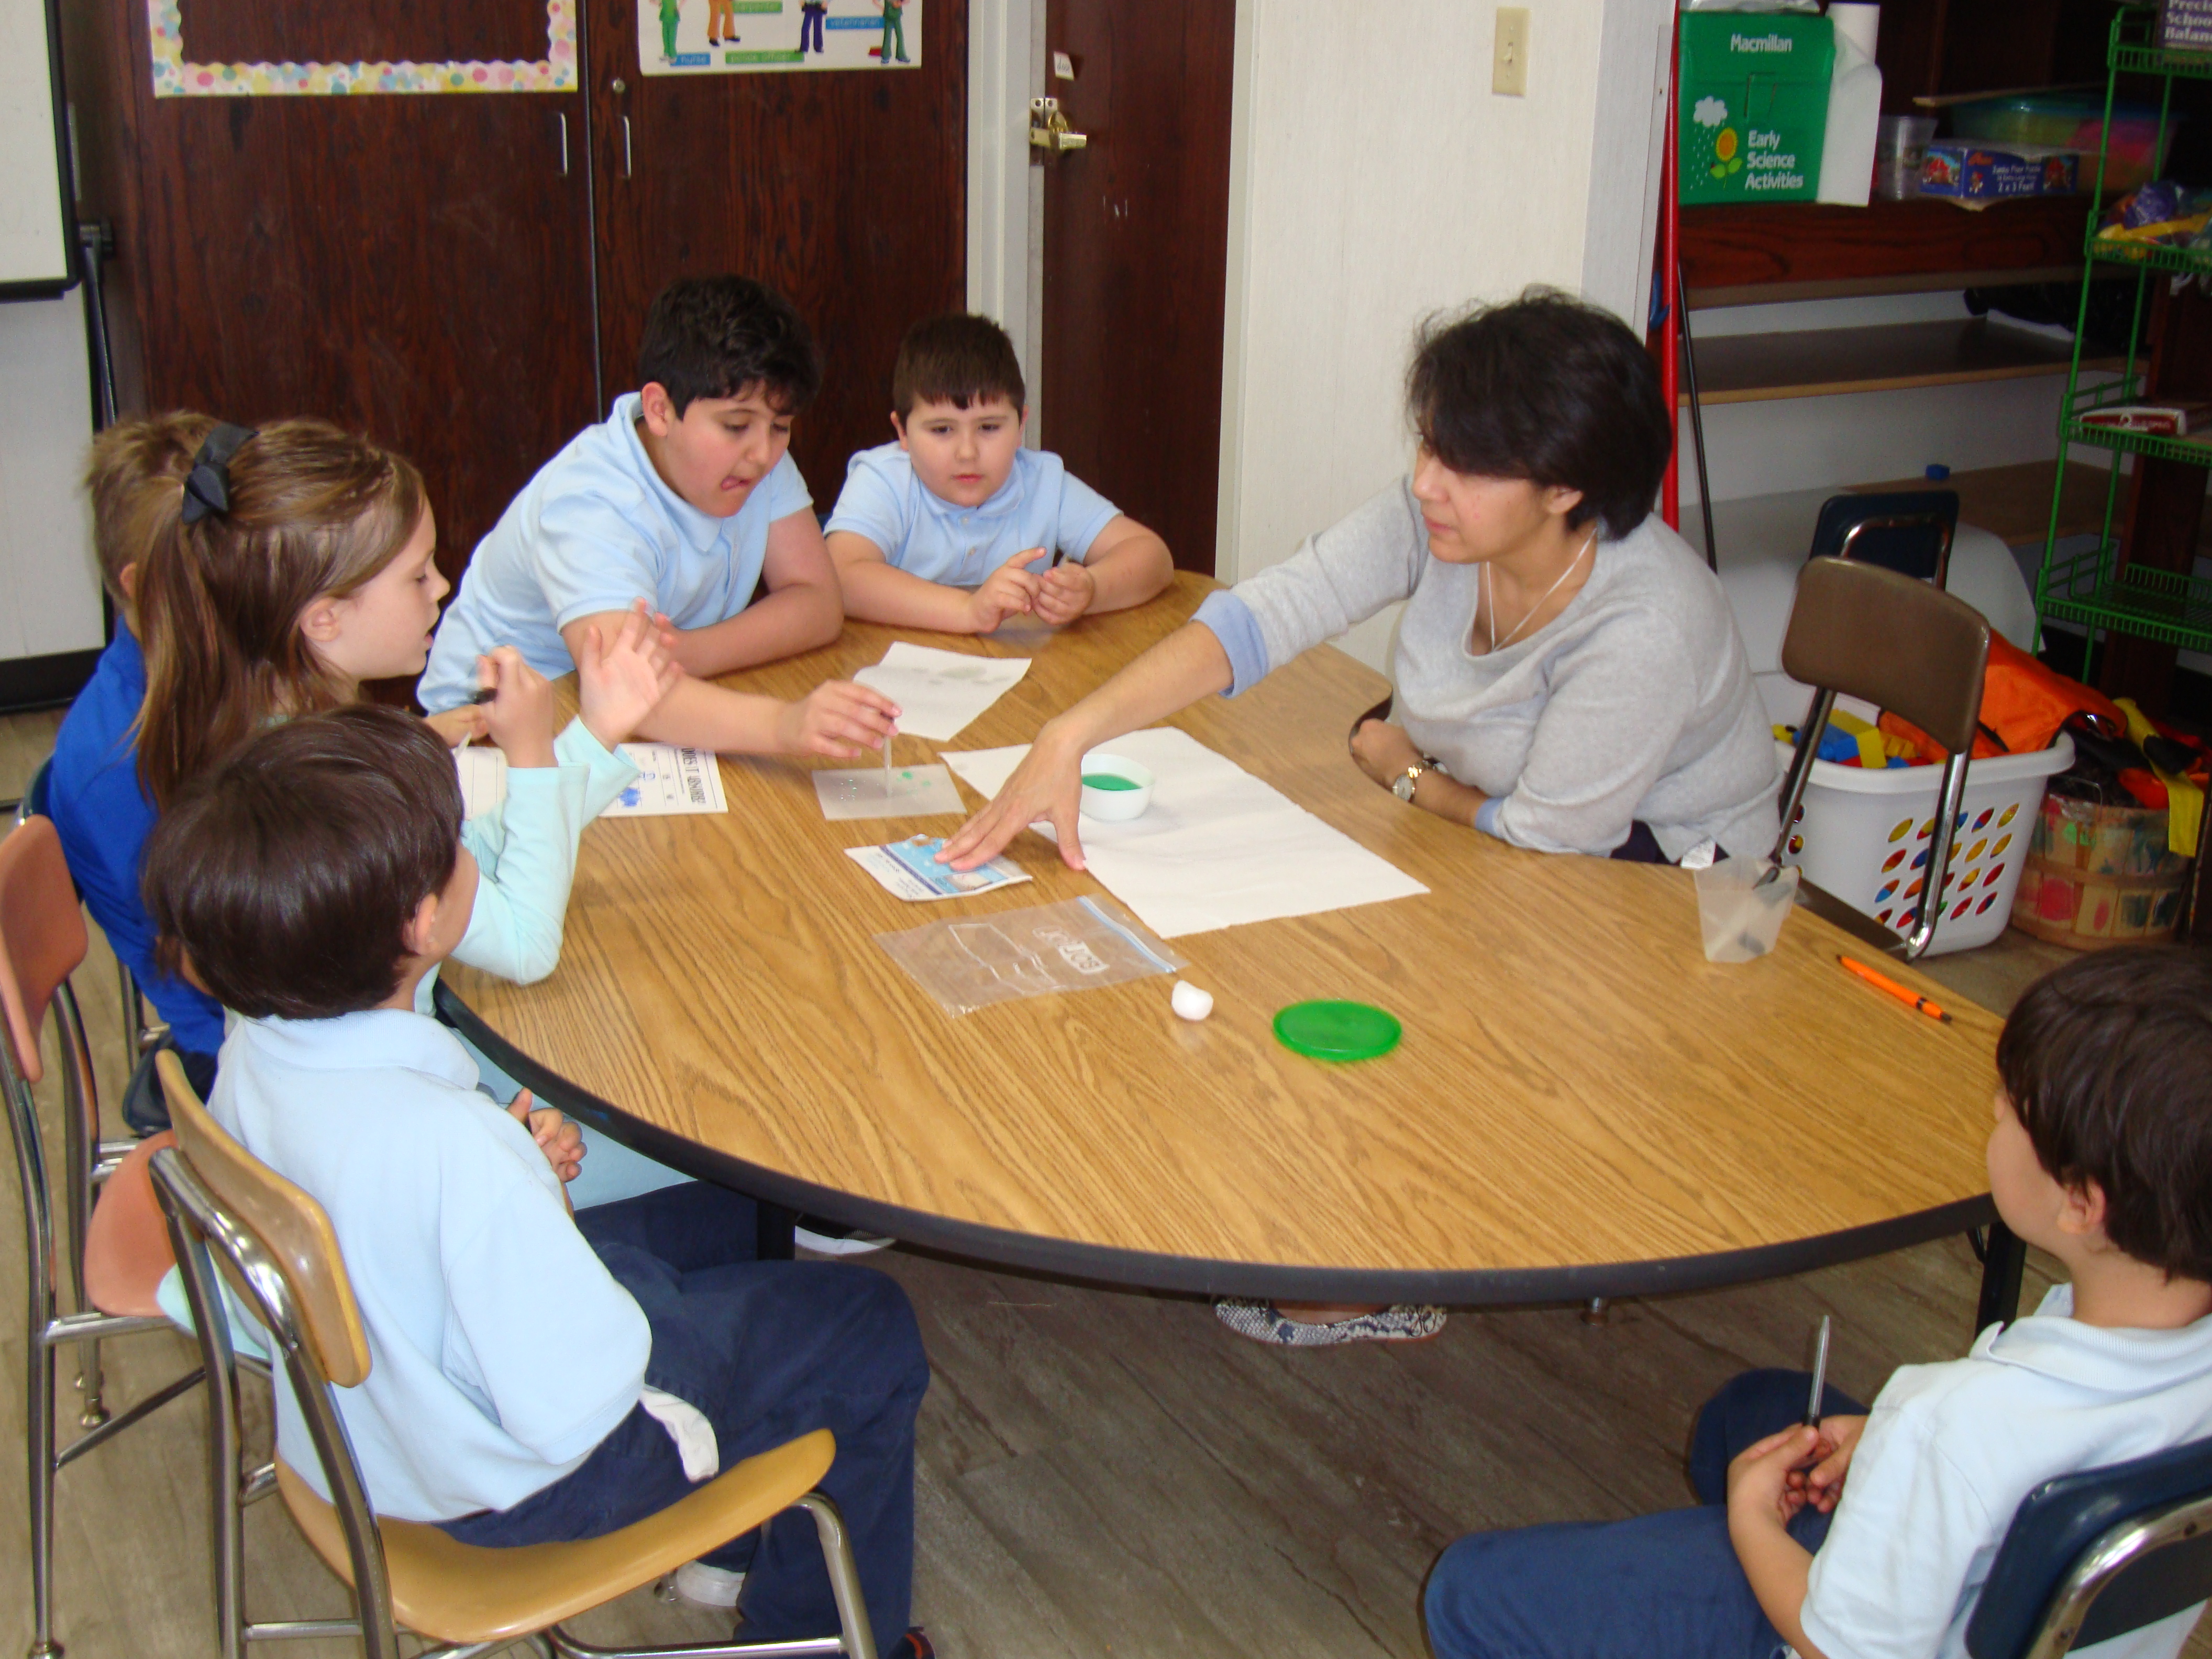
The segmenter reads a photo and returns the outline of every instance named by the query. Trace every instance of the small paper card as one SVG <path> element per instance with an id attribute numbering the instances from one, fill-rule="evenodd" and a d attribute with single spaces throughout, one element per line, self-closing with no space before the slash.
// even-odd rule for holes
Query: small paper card
<path id="1" fill-rule="evenodd" d="M 716 757 L 711 751 L 657 743 L 621 744 L 620 752 L 639 769 L 639 776 L 599 815 L 605 818 L 684 814 L 727 813 L 728 809 Z M 472 818 L 501 807 L 506 799 L 507 762 L 501 751 L 490 746 L 472 746 L 456 750 L 454 758 L 463 794 L 465 818 Z"/>
<path id="2" fill-rule="evenodd" d="M 847 854 L 888 891 L 905 901 L 929 901 L 966 896 L 1030 881 L 1031 878 L 1011 860 L 1001 857 L 963 873 L 933 860 L 944 844 L 944 838 L 917 835 L 902 842 L 847 849 Z"/>
<path id="3" fill-rule="evenodd" d="M 826 820 L 965 814 L 967 811 L 947 768 L 942 764 L 893 767 L 890 791 L 886 793 L 884 769 L 821 769 L 812 774 L 818 802 Z"/>
<path id="4" fill-rule="evenodd" d="M 1026 675 L 1030 658 L 994 658 L 918 646 L 902 641 L 892 643 L 880 664 L 863 668 L 853 676 L 854 682 L 880 692 L 901 708 L 897 732 L 935 741 L 950 740 Z"/>

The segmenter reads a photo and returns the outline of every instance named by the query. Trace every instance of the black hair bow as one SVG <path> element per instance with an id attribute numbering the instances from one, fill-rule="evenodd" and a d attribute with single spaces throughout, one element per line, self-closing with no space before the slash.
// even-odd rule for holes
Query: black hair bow
<path id="1" fill-rule="evenodd" d="M 211 514 L 228 514 L 230 507 L 229 463 L 240 448 L 258 434 L 256 430 L 228 423 L 219 423 L 199 447 L 184 486 L 181 520 L 185 525 L 195 524 Z"/>

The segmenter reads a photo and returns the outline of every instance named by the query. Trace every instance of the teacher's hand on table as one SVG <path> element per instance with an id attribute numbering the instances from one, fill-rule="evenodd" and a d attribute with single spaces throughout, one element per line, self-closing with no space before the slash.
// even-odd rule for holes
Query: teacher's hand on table
<path id="1" fill-rule="evenodd" d="M 1425 758 L 1401 726 L 1376 718 L 1364 721 L 1352 735 L 1350 746 L 1354 759 L 1366 775 L 1377 784 L 1387 788 L 1412 765 Z"/>
<path id="2" fill-rule="evenodd" d="M 1052 721 L 1042 729 L 1030 750 L 991 801 L 946 842 L 936 860 L 963 872 L 992 859 L 1034 821 L 1049 821 L 1056 834 L 1060 856 L 1072 870 L 1085 868 L 1078 832 L 1081 757 L 1085 747 Z"/>

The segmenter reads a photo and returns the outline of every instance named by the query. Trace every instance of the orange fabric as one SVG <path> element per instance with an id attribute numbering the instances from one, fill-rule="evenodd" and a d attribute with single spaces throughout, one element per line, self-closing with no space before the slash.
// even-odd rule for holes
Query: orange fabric
<path id="1" fill-rule="evenodd" d="M 2125 717 L 2113 702 L 2095 690 L 2053 671 L 1992 632 L 1979 722 L 2003 741 L 2002 749 L 1985 735 L 1977 738 L 1972 757 L 1984 758 L 2004 753 L 2027 753 L 2051 748 L 2063 722 L 2076 711 L 2089 711 L 2116 736 L 2127 732 Z M 1887 711 L 1880 716 L 1879 730 L 1907 741 L 1925 763 L 1942 763 L 1948 753 L 1912 724 Z"/>

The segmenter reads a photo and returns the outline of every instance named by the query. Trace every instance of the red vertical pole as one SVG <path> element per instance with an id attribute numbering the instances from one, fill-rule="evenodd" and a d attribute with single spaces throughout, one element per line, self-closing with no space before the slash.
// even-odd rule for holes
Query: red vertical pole
<path id="1" fill-rule="evenodd" d="M 1663 311 L 1660 333 L 1662 390 L 1674 438 L 1662 487 L 1661 513 L 1668 526 L 1679 532 L 1680 520 L 1679 463 L 1680 285 L 1676 275 L 1679 267 L 1680 205 L 1676 173 L 1679 144 L 1676 98 L 1679 73 L 1679 23 L 1671 32 L 1670 60 L 1662 163 L 1658 247 L 1653 284 Z"/>

